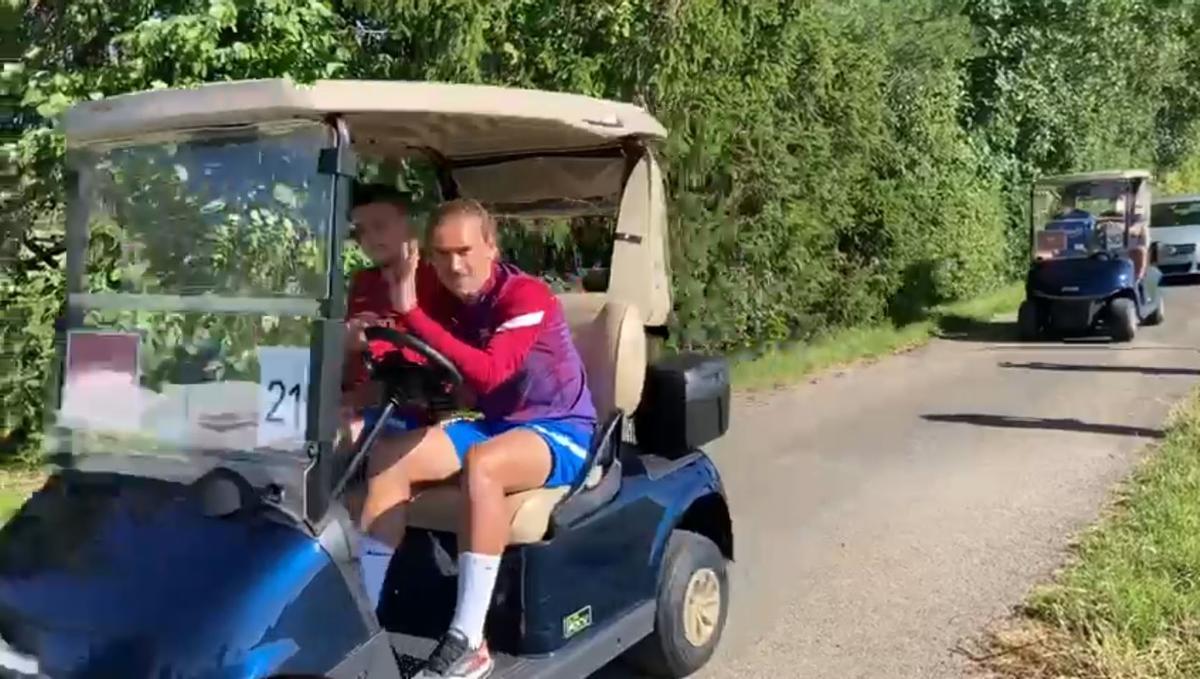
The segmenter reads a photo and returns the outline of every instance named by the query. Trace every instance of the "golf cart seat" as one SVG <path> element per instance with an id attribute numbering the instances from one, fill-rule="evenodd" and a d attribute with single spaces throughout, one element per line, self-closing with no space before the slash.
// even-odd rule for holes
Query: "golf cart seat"
<path id="1" fill-rule="evenodd" d="M 646 365 L 646 352 L 644 327 L 636 308 L 628 304 L 604 299 L 604 294 L 584 293 L 560 296 L 574 341 L 584 364 L 598 419 L 599 426 L 592 442 L 593 451 L 617 444 L 621 433 L 622 414 L 634 412 L 641 397 Z M 510 523 L 510 544 L 526 544 L 540 541 L 546 536 L 552 514 L 571 489 L 566 486 L 550 489 L 538 489 L 512 494 L 507 497 L 507 506 L 512 517 Z M 455 533 L 460 525 L 461 491 L 457 484 L 433 487 L 421 493 L 411 502 L 408 515 L 409 524 L 414 527 Z M 586 490 L 598 487 L 610 467 L 598 463 L 591 469 L 581 489 Z"/>

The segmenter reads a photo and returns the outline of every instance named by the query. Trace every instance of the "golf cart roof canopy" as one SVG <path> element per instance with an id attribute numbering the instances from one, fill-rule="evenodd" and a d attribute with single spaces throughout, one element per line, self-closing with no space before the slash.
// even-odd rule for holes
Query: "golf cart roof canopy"
<path id="1" fill-rule="evenodd" d="M 1061 186 L 1081 183 L 1111 181 L 1133 179 L 1149 179 L 1152 175 L 1146 170 L 1125 170 L 1111 171 L 1081 173 L 1051 176 L 1039 178 L 1035 183 L 1040 186 Z"/>
<path id="2" fill-rule="evenodd" d="M 152 90 L 79 103 L 66 112 L 64 126 L 68 147 L 115 141 L 172 131 L 298 118 L 318 120 L 334 114 L 343 116 L 350 126 L 360 153 L 378 145 L 385 155 L 396 156 L 400 147 L 433 149 L 450 160 L 542 151 L 558 151 L 611 146 L 628 137 L 659 141 L 667 136 L 664 127 L 641 107 L 574 94 L 474 85 L 394 81 L 322 80 L 306 86 L 282 78 L 206 84 L 195 88 Z"/>

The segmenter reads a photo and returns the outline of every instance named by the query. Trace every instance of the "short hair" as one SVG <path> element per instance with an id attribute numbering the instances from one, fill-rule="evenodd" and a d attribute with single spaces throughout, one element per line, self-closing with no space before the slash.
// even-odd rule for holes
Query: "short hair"
<path id="1" fill-rule="evenodd" d="M 484 238 L 490 243 L 498 245 L 498 230 L 495 218 L 491 214 L 479 201 L 467 198 L 456 198 L 442 203 L 436 207 L 430 216 L 429 224 L 427 229 L 430 234 L 441 224 L 452 217 L 469 216 L 479 219 Z"/>
<path id="2" fill-rule="evenodd" d="M 412 195 L 399 190 L 393 186 L 385 184 L 367 184 L 356 182 L 351 187 L 350 207 L 347 213 L 352 213 L 354 209 L 370 204 L 379 203 L 391 205 L 396 208 L 407 218 L 412 212 Z M 348 237 L 357 243 L 359 235 L 355 226 L 349 225 Z"/>
<path id="3" fill-rule="evenodd" d="M 351 210 L 372 203 L 386 203 L 398 207 L 406 213 L 411 212 L 412 195 L 387 184 L 376 183 L 370 184 L 355 182 L 352 188 L 351 203 Z"/>

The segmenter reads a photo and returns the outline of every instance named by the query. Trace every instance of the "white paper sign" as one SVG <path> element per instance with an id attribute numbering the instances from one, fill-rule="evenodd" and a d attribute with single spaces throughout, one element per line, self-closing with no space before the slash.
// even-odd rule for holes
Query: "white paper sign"
<path id="1" fill-rule="evenodd" d="M 258 407 L 257 445 L 262 446 L 277 445 L 284 442 L 300 443 L 304 441 L 306 426 L 307 400 L 309 384 L 309 348 L 302 347 L 274 346 L 258 348 L 257 353 L 260 367 Z"/>

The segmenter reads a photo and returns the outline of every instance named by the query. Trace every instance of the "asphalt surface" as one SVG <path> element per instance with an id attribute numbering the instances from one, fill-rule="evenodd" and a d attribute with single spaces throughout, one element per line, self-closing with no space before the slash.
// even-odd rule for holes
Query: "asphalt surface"
<path id="1" fill-rule="evenodd" d="M 1016 343 L 1011 323 L 1001 321 L 963 328 L 959 335 L 880 362 L 822 376 L 817 382 L 735 401 L 731 432 L 712 450 L 726 481 L 732 505 L 736 544 L 731 613 L 722 647 L 698 678 L 888 678 L 962 677 L 974 668 L 955 648 L 1001 617 L 1065 560 L 1072 537 L 1098 517 L 1114 485 L 1126 476 L 1149 443 L 1157 439 L 1172 404 L 1185 396 L 1200 374 L 1200 285 L 1167 288 L 1167 320 L 1162 326 L 1141 329 L 1134 342 Z M 611 668 L 604 677 L 629 676 Z"/>

